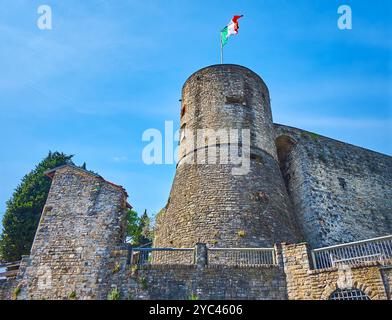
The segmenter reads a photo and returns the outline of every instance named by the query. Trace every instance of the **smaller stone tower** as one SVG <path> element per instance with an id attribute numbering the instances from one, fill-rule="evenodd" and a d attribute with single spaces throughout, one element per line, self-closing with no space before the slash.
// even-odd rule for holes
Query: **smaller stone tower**
<path id="1" fill-rule="evenodd" d="M 53 179 L 51 187 L 34 240 L 30 257 L 23 260 L 27 266 L 21 284 L 21 299 L 106 299 L 104 288 L 99 287 L 104 284 L 105 277 L 112 273 L 107 266 L 111 250 L 116 246 L 124 242 L 125 218 L 126 210 L 129 206 L 126 201 L 127 195 L 124 189 L 105 180 L 101 177 L 79 168 L 69 165 L 64 165 L 46 173 Z"/>

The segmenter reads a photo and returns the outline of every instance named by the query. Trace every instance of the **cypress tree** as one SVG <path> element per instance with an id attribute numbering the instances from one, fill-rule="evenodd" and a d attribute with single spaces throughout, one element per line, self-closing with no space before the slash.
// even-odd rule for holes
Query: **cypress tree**
<path id="1" fill-rule="evenodd" d="M 48 156 L 43 159 L 32 171 L 24 176 L 21 182 L 15 190 L 10 200 L 7 201 L 6 207 L 6 211 L 3 218 L 3 231 L 0 240 L 0 260 L 9 261 L 15 261 L 20 260 L 22 255 L 28 255 L 30 251 L 38 225 L 42 211 L 46 201 L 51 184 L 50 179 L 44 175 L 44 172 L 59 166 L 66 164 L 73 164 L 72 159 L 73 155 L 68 155 L 58 152 L 49 152 Z"/>

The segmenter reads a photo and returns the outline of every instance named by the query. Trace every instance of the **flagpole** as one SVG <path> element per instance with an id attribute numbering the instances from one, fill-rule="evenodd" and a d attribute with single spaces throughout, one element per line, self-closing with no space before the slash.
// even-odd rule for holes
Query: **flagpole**
<path id="1" fill-rule="evenodd" d="M 223 52 L 222 37 L 222 31 L 220 34 L 220 43 L 221 57 L 221 64 L 223 64 Z"/>

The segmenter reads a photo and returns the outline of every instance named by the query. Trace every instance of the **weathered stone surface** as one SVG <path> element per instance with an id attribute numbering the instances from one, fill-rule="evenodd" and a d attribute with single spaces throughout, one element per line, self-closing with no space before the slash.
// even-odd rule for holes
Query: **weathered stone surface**
<path id="1" fill-rule="evenodd" d="M 317 135 L 298 129 L 280 125 L 275 125 L 277 139 L 284 137 L 292 139 L 293 145 L 289 147 L 288 154 L 284 154 L 285 143 L 278 144 L 278 149 L 283 157 L 281 164 L 283 173 L 295 210 L 296 215 L 306 240 L 314 248 L 372 238 L 392 234 L 392 157 Z"/>
<path id="2" fill-rule="evenodd" d="M 183 265 L 179 264 L 167 265 L 159 264 L 136 268 L 126 265 L 126 251 L 119 255 L 113 256 L 112 266 L 119 265 L 121 271 L 111 276 L 107 284 L 106 293 L 113 289 L 118 290 L 121 299 L 164 299 L 175 299 L 186 300 L 196 295 L 200 299 L 257 299 L 327 300 L 336 289 L 358 289 L 362 291 L 372 299 L 391 299 L 392 267 L 383 265 L 376 262 L 370 262 L 363 265 L 349 268 L 332 268 L 317 270 L 312 269 L 309 257 L 309 248 L 306 243 L 294 244 L 284 244 L 276 246 L 278 266 L 263 266 L 253 267 L 218 265 L 208 265 L 201 268 L 196 265 Z"/>
<path id="3" fill-rule="evenodd" d="M 392 300 L 392 266 L 388 266 L 383 268 L 382 268 L 381 272 L 383 279 L 384 284 L 387 298 L 390 300 Z"/>
<path id="4" fill-rule="evenodd" d="M 18 284 L 18 280 L 15 278 L 12 278 L 8 279 L 0 280 L 0 300 L 13 300 L 15 297 L 14 292 L 15 294 L 15 290 Z"/>
<path id="5" fill-rule="evenodd" d="M 381 271 L 384 267 L 377 263 L 371 263 L 356 267 L 352 267 L 344 270 L 337 268 L 332 268 L 320 270 L 311 270 L 307 243 L 299 244 L 289 245 L 283 244 L 282 249 L 284 264 L 284 270 L 286 275 L 288 299 L 295 300 L 327 300 L 336 289 L 354 288 L 361 290 L 373 300 L 383 300 L 390 299 L 387 292 L 388 285 L 392 283 L 384 280 Z M 389 269 L 386 274 L 390 277 Z"/>
<path id="6" fill-rule="evenodd" d="M 30 299 L 65 299 L 72 297 L 79 299 L 95 299 L 100 298 L 100 287 L 107 274 L 107 263 L 113 246 L 124 241 L 124 229 L 126 202 L 126 193 L 122 188 L 109 183 L 103 179 L 86 171 L 70 166 L 65 166 L 56 170 L 48 197 L 35 238 L 27 265 L 21 283 L 21 298 Z"/>
<path id="7" fill-rule="evenodd" d="M 133 272 L 129 270 L 112 286 L 120 290 L 122 299 L 159 299 L 168 300 L 175 299 L 186 300 L 191 298 L 191 296 L 197 296 L 198 299 L 227 299 L 282 300 L 287 299 L 286 291 L 285 276 L 282 269 L 275 267 L 257 267 L 253 268 L 231 267 L 226 266 L 210 267 L 200 269 L 195 266 L 184 266 L 158 265 L 139 269 Z"/>
<path id="8" fill-rule="evenodd" d="M 180 125 L 195 134 L 197 129 L 250 129 L 250 172 L 244 175 L 232 175 L 232 169 L 236 164 L 207 164 L 189 163 L 186 147 L 186 138 L 180 141 L 180 158 L 166 210 L 157 217 L 154 245 L 160 247 L 193 247 L 196 242 L 201 242 L 218 247 L 259 247 L 270 246 L 279 241 L 296 242 L 302 238 L 295 220 L 291 204 L 278 165 L 268 89 L 260 77 L 247 68 L 235 65 L 216 65 L 199 70 L 188 79 L 183 87 L 182 103 L 183 114 Z M 210 146 L 217 145 L 219 156 L 225 146 L 221 141 L 214 141 Z"/>
<path id="9" fill-rule="evenodd" d="M 17 299 L 106 299 L 109 293 L 117 289 L 122 299 L 185 299 L 197 297 L 203 299 L 328 299 L 335 290 L 349 283 L 350 287 L 360 289 L 373 299 L 391 299 L 392 269 L 390 262 L 382 265 L 374 262 L 348 269 L 343 272 L 339 269 L 312 270 L 308 245 L 318 247 L 392 234 L 392 161 L 391 157 L 297 129 L 272 123 L 268 89 L 260 77 L 247 68 L 231 65 L 219 65 L 202 69 L 190 77 L 183 88 L 182 113 L 181 123 L 189 129 L 208 128 L 212 129 L 233 128 L 251 130 L 250 148 L 251 152 L 250 172 L 242 176 L 232 175 L 233 164 L 189 164 L 184 140 L 180 145 L 180 159 L 166 210 L 157 219 L 155 246 L 194 248 L 198 242 L 198 256 L 194 265 L 184 265 L 194 260 L 193 251 L 184 252 L 170 265 L 164 265 L 160 259 L 153 259 L 153 266 L 136 269 L 128 265 L 130 254 L 124 243 L 124 224 L 127 196 L 125 190 L 87 171 L 71 166 L 60 167 L 52 172 L 53 181 L 36 235 L 30 256 L 23 257 L 18 275 L 15 279 L 0 280 L 0 299 L 13 299 L 18 292 Z M 216 266 L 208 265 L 208 251 L 205 243 L 210 247 L 275 247 L 277 266 L 252 267 Z M 218 156 L 230 146 L 220 141 L 215 144 Z"/>

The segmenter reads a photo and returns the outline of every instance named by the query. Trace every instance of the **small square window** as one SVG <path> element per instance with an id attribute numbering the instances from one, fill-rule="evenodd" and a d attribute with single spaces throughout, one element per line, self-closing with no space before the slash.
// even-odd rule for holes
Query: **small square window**
<path id="1" fill-rule="evenodd" d="M 229 104 L 240 104 L 244 105 L 246 104 L 245 100 L 243 96 L 238 96 L 232 95 L 234 96 L 226 96 L 226 103 Z"/>

